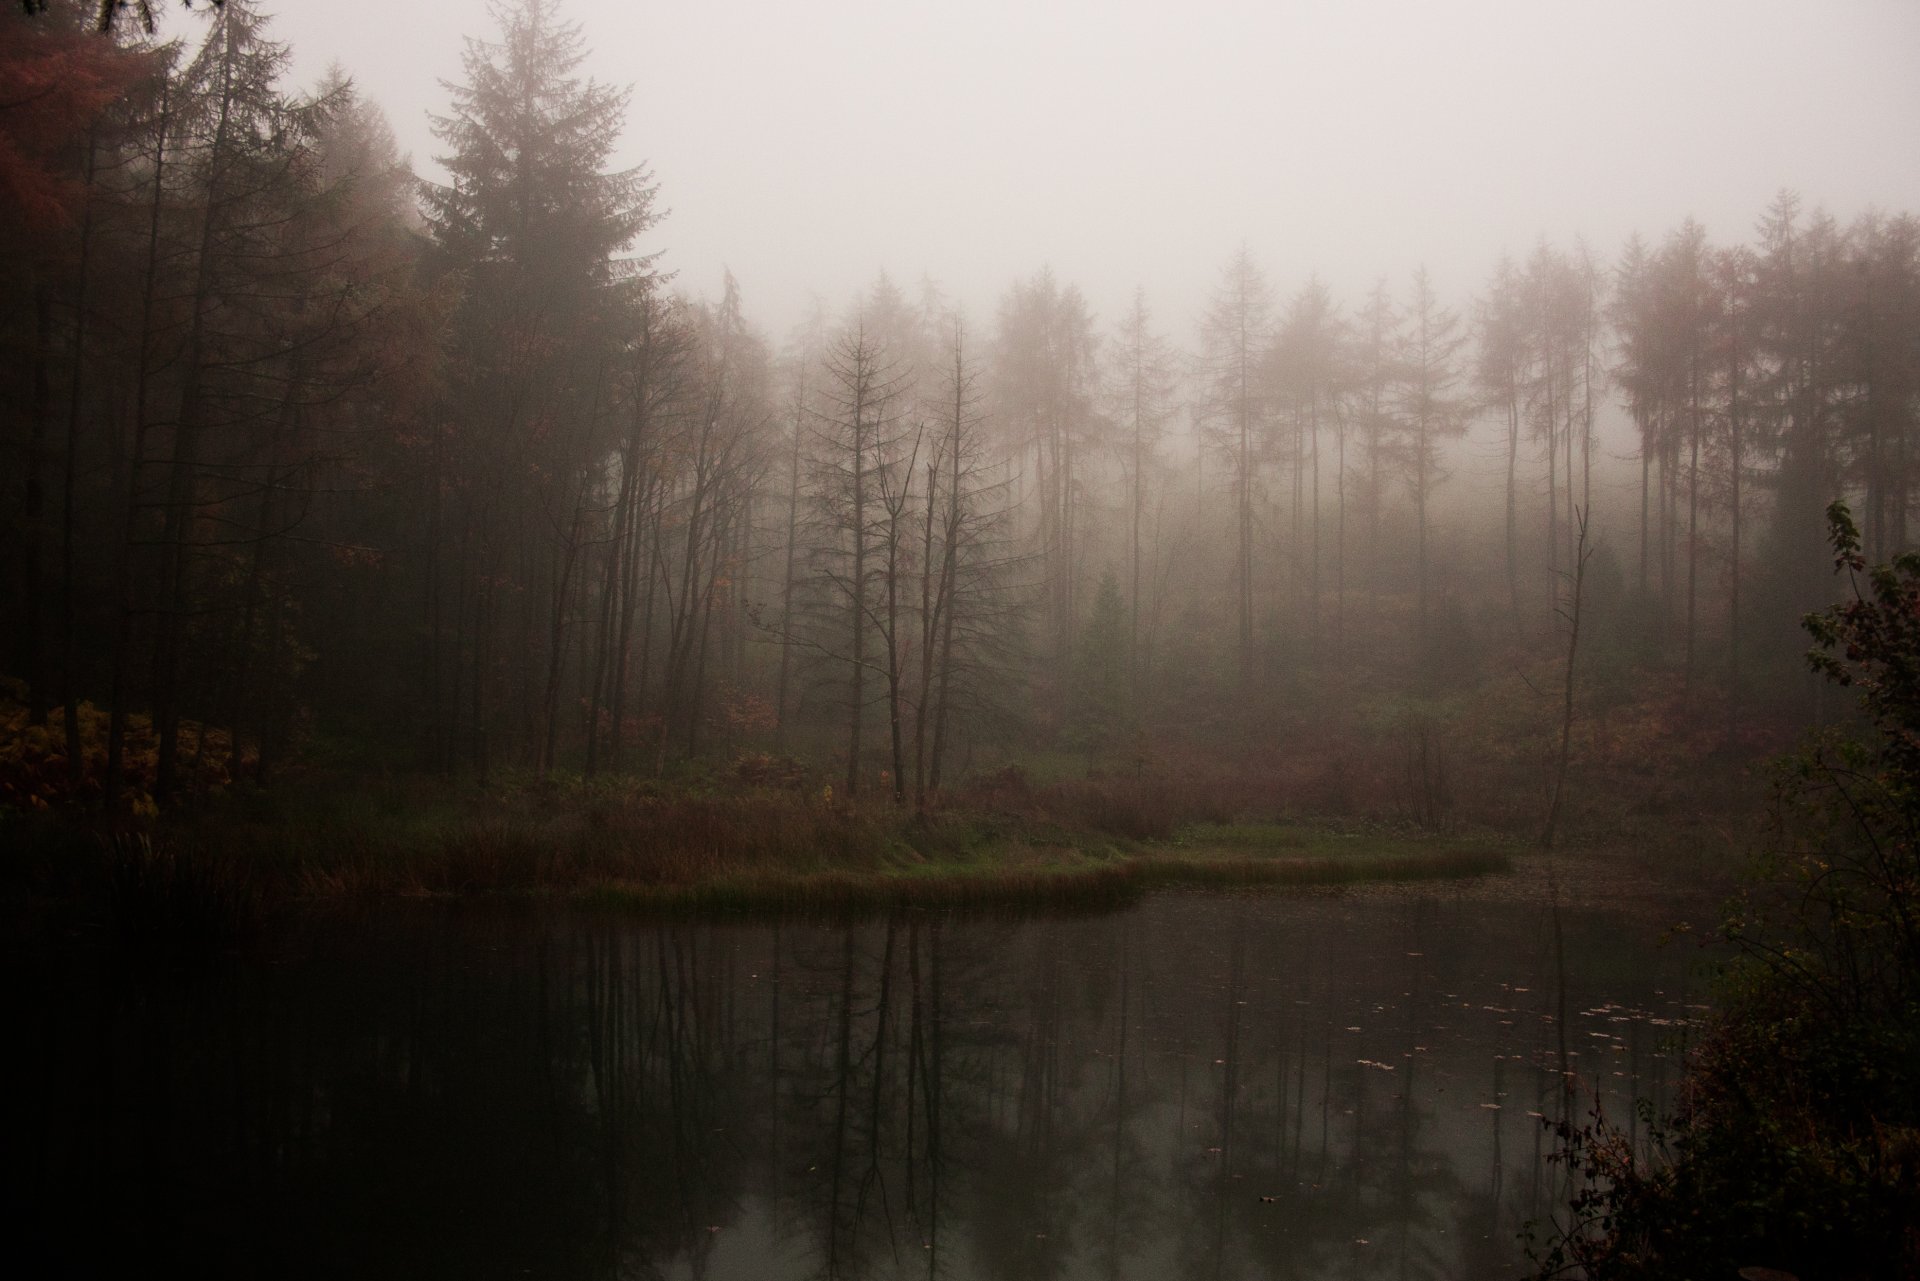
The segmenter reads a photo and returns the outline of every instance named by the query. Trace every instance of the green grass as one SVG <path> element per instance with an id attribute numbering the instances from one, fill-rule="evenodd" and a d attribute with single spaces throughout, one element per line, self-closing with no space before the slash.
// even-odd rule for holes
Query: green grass
<path id="1" fill-rule="evenodd" d="M 1128 905 L 1153 889 L 1167 887 L 1302 887 L 1466 877 L 1510 870 L 1510 856 L 1488 844 L 1437 842 L 1432 850 L 1354 850 L 1300 857 L 1244 857 L 1149 847 L 1144 852 L 1097 857 L 1068 853 L 1036 861 L 1031 850 L 983 852 L 971 862 L 886 866 L 860 873 L 832 870 L 809 874 L 768 871 L 723 876 L 688 884 L 607 882 L 579 891 L 579 898 L 590 905 L 667 915 L 872 912 L 896 907 L 1078 909 L 1091 910 Z"/>
<path id="2" fill-rule="evenodd" d="M 45 817 L 25 818 L 0 875 L 14 891 L 97 901 L 120 934 L 141 938 L 178 932 L 233 936 L 271 905 L 375 898 L 510 895 L 572 898 L 591 905 L 672 914 L 871 911 L 900 906 L 1097 910 L 1125 904 L 1160 886 L 1301 886 L 1484 874 L 1509 866 L 1503 849 L 1490 842 L 1416 835 L 1405 831 L 1180 818 L 1181 788 L 1112 780 L 1033 792 L 1022 785 L 1005 804 L 977 795 L 923 817 L 876 799 L 848 807 L 811 790 L 731 785 L 723 779 L 528 783 L 486 789 L 406 778 L 236 794 L 132 832 Z M 1220 814 L 1224 799 L 1201 799 L 1198 815 Z"/>

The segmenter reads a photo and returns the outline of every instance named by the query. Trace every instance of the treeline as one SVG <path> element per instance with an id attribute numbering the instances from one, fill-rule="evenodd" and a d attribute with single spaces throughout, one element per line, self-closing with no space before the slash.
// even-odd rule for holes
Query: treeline
<path id="1" fill-rule="evenodd" d="M 1860 499 L 1871 556 L 1905 545 L 1920 367 L 1920 246 L 1913 217 L 1866 216 L 1847 228 L 1781 197 L 1750 244 L 1716 249 L 1694 223 L 1613 263 L 1548 245 L 1496 270 L 1470 309 L 1449 308 L 1425 273 L 1343 309 L 1317 280 L 1281 302 L 1246 249 L 1231 256 L 1189 351 L 1158 326 L 1144 296 L 1103 329 L 1080 291 L 1042 271 L 1009 287 L 990 325 L 972 328 L 930 283 L 905 292 L 883 276 L 839 314 L 818 314 L 777 346 L 752 326 L 731 277 L 717 301 L 687 297 L 644 244 L 658 213 L 650 174 L 613 166 L 628 97 L 579 75 L 584 38 L 545 0 L 505 10 L 433 121 L 445 184 L 412 176 L 381 117 L 342 74 L 298 92 L 256 6 L 229 0 L 171 43 L 96 32 L 97 5 L 6 12 L 0 70 L 17 92 L 0 112 L 0 193 L 16 231 L 0 249 L 0 361 L 8 457 L 0 598 L 27 723 L 58 739 L 72 799 L 114 808 L 244 775 L 265 781 L 293 751 L 458 773 L 636 770 L 756 747 L 838 760 L 846 789 L 926 802 L 989 744 L 1113 745 L 1153 717 L 1256 707 L 1356 663 L 1413 691 L 1469 680 L 1474 652 L 1553 638 L 1584 517 L 1600 530 L 1611 628 L 1691 687 L 1737 701 L 1789 654 L 1792 620 L 1829 594 L 1819 514 L 1836 493 Z M 1608 503 L 1606 423 L 1623 404 L 1637 433 L 1638 509 Z M 1471 451 L 1497 447 L 1505 492 L 1489 503 L 1447 484 Z"/>

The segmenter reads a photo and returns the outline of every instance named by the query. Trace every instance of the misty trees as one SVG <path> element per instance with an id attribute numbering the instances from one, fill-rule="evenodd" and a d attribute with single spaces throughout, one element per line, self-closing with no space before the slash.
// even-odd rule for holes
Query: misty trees
<path id="1" fill-rule="evenodd" d="M 1848 231 L 1850 267 L 1840 286 L 1841 319 L 1839 375 L 1851 390 L 1842 404 L 1840 428 L 1863 492 L 1865 545 L 1881 556 L 1907 549 L 1913 487 L 1914 416 L 1920 397 L 1920 350 L 1914 338 L 1920 331 L 1920 220 L 1910 214 L 1897 216 L 1866 213 Z"/>
<path id="2" fill-rule="evenodd" d="M 1336 611 L 1344 606 L 1345 478 L 1345 332 L 1326 286 L 1315 276 L 1295 296 L 1278 324 L 1271 355 L 1269 377 L 1277 411 L 1284 413 L 1286 442 L 1282 449 L 1292 475 L 1292 544 L 1296 602 L 1304 598 L 1310 637 L 1317 642 L 1321 599 L 1322 538 L 1320 445 L 1323 427 L 1333 427 L 1335 440 L 1336 560 Z"/>
<path id="3" fill-rule="evenodd" d="M 669 736 L 684 742 L 687 756 L 697 755 L 710 660 L 718 653 L 726 657 L 729 677 L 737 678 L 738 658 L 731 644 L 715 645 L 713 635 L 718 615 L 730 642 L 743 638 L 754 497 L 765 461 L 766 426 L 771 416 L 770 367 L 764 345 L 746 325 L 737 285 L 729 274 L 717 305 L 691 308 L 692 348 L 687 403 L 668 445 L 679 464 L 663 497 L 663 529 L 655 535 L 655 555 L 661 558 L 662 596 L 667 611 L 658 752 L 663 753 Z"/>
<path id="4" fill-rule="evenodd" d="M 393 244 L 376 229 L 392 212 L 377 193 L 396 191 L 369 139 L 380 130 L 343 84 L 333 83 L 318 99 L 296 99 L 279 86 L 287 51 L 264 36 L 264 21 L 250 5 L 236 2 L 215 13 L 199 51 L 165 83 L 153 122 L 148 215 L 143 237 L 129 455 L 106 787 L 111 794 L 120 782 L 134 676 L 130 669 L 135 628 L 149 618 L 156 797 L 182 786 L 182 725 L 191 704 L 200 715 L 189 763 L 197 769 L 208 756 L 209 720 L 223 725 L 235 761 L 244 721 L 261 771 L 288 731 L 300 645 L 291 631 L 300 612 L 295 574 L 333 539 L 308 524 L 328 470 L 358 442 L 351 426 L 380 377 L 405 351 L 385 324 L 394 311 Z"/>
<path id="5" fill-rule="evenodd" d="M 5 366 L 6 438 L 20 441 L 17 494 L 6 489 L 8 513 L 0 532 L 18 539 L 19 605 L 5 642 L 26 685 L 29 725 L 45 725 L 52 700 L 52 651 L 58 651 L 64 728 L 72 738 L 79 674 L 75 671 L 74 502 L 83 429 L 81 398 L 89 370 L 90 327 L 96 319 L 88 291 L 111 193 L 101 191 L 116 166 L 130 111 L 120 104 L 150 75 L 149 60 L 89 37 L 68 13 L 30 21 L 27 13 L 13 9 L 0 18 L 0 78 L 9 86 L 8 103 L 0 113 L 0 208 L 14 232 L 0 250 L 0 349 L 19 354 Z M 59 441 L 59 572 L 51 574 L 49 488 L 57 437 Z M 58 642 L 50 633 L 54 583 L 59 585 Z"/>
<path id="6" fill-rule="evenodd" d="M 818 443 L 814 459 L 818 538 L 814 550 L 814 571 L 828 589 L 826 608 L 839 618 L 822 629 L 831 639 L 820 643 L 844 668 L 844 701 L 847 720 L 845 793 L 850 797 L 858 794 L 863 726 L 867 713 L 867 677 L 870 670 L 886 673 L 892 665 L 891 654 L 878 660 L 870 654 L 869 639 L 876 628 L 876 577 L 883 592 L 890 585 L 880 573 L 887 556 L 897 553 L 902 511 L 889 523 L 881 510 L 882 490 L 901 490 L 899 399 L 907 389 L 904 376 L 859 317 L 830 343 L 823 366 L 827 381 L 821 392 L 815 431 Z"/>
<path id="7" fill-rule="evenodd" d="M 955 317 L 927 454 L 921 568 L 921 630 L 919 690 L 915 709 L 914 795 L 920 809 L 940 790 L 952 728 L 966 703 L 978 714 L 1009 698 L 1019 683 L 1018 664 L 1011 640 L 1022 620 L 1018 603 L 1010 598 L 1006 574 L 1019 562 L 1009 547 L 1006 466 L 995 462 L 986 438 L 979 377 L 966 349 L 964 325 Z"/>
<path id="8" fill-rule="evenodd" d="M 1458 354 L 1465 341 L 1457 314 L 1441 306 L 1424 267 L 1415 273 L 1406 312 L 1394 406 L 1397 417 L 1393 453 L 1415 510 L 1418 636 L 1423 658 L 1430 639 L 1429 509 L 1434 491 L 1446 476 L 1443 446 L 1466 431 L 1465 402 L 1455 389 L 1459 379 Z"/>
<path id="9" fill-rule="evenodd" d="M 1395 435 L 1393 389 L 1399 365 L 1401 321 L 1384 278 L 1375 284 L 1356 319 L 1352 357 L 1352 423 L 1360 453 L 1356 482 L 1366 515 L 1366 570 L 1371 593 L 1376 601 L 1384 572 L 1380 547 L 1380 524 L 1387 497 Z"/>
<path id="10" fill-rule="evenodd" d="M 1836 492 L 1855 499 L 1874 556 L 1910 538 L 1920 374 L 1920 234 L 1908 216 L 1839 222 L 1778 200 L 1749 244 L 1714 244 L 1693 224 L 1629 250 L 1607 288 L 1586 251 L 1543 244 L 1491 275 L 1475 313 L 1476 362 L 1464 363 L 1459 324 L 1429 281 L 1340 301 L 1313 276 L 1277 301 L 1246 247 L 1227 262 L 1183 369 L 1140 296 L 1098 330 L 1086 295 L 1045 270 L 1013 283 L 978 344 L 931 281 L 905 292 L 882 275 L 840 325 L 822 313 L 776 369 L 736 281 L 684 290 L 633 247 L 655 218 L 651 178 L 613 162 L 627 99 L 581 74 L 581 35 L 545 0 L 503 9 L 495 36 L 472 44 L 438 129 L 448 181 L 422 189 L 405 170 L 378 115 L 340 75 L 299 96 L 254 6 L 230 0 L 182 48 L 134 49 L 14 12 L 0 64 L 39 96 L 0 112 L 0 196 L 23 230 L 0 249 L 5 508 L 0 509 L 0 611 L 26 722 L 78 741 L 85 698 L 108 701 L 107 778 L 144 807 L 152 767 L 166 802 L 243 772 L 264 780 L 312 726 L 387 753 L 404 741 L 442 772 L 654 770 L 748 746 L 846 751 L 846 790 L 865 794 L 884 767 L 895 799 L 932 805 L 974 746 L 1073 734 L 1089 703 L 1080 660 L 1112 610 L 1102 571 L 1115 567 L 1132 696 L 1178 688 L 1183 706 L 1309 707 L 1325 609 L 1342 660 L 1399 659 L 1387 638 L 1417 631 L 1423 662 L 1436 650 L 1436 599 L 1511 615 L 1516 653 L 1542 645 L 1540 580 L 1575 563 L 1576 511 L 1591 511 L 1596 540 L 1633 522 L 1595 437 L 1617 395 L 1639 437 L 1641 662 L 1740 683 L 1824 589 L 1818 514 Z M 1489 456 L 1485 493 L 1470 489 L 1469 374 Z M 1371 626 L 1347 628 L 1348 593 L 1365 592 Z M 82 749 L 64 763 L 77 788 L 97 772 Z"/>
<path id="11" fill-rule="evenodd" d="M 381 377 L 413 350 L 391 327 L 405 289 L 394 277 L 406 253 L 390 234 L 403 188 L 390 153 L 380 155 L 378 116 L 336 79 L 304 98 L 282 86 L 286 56 L 253 6 L 235 1 L 211 15 L 197 49 L 122 50 L 109 39 L 62 42 L 75 34 L 51 15 L 15 47 L 33 70 L 59 70 L 59 83 L 6 117 L 12 195 L 36 200 L 36 230 L 60 238 L 58 287 L 26 290 L 41 302 L 30 398 L 43 425 L 57 409 L 64 432 L 60 574 L 66 757 L 75 787 L 83 780 L 78 668 L 109 698 L 108 725 L 98 783 L 109 804 L 129 789 L 170 799 L 213 772 L 238 773 L 244 745 L 259 776 L 292 729 L 311 620 L 346 532 L 336 523 Z M 39 616 L 45 430 L 28 437 L 27 614 Z M 76 111 L 64 142 L 32 129 L 39 106 Z M 154 715 L 136 762 L 127 745 L 142 697 Z M 53 162 L 51 190 L 34 193 L 32 161 Z M 84 520 L 97 532 L 83 547 L 73 533 Z M 44 198 L 71 200 L 71 218 Z"/>
<path id="12" fill-rule="evenodd" d="M 181 665 L 187 619 L 203 555 L 228 542 L 205 518 L 222 500 L 202 485 L 218 487 L 226 451 L 256 420 L 246 381 L 277 353 L 263 338 L 255 308 L 267 285 L 258 268 L 275 256 L 275 230 L 286 211 L 280 197 L 295 194 L 287 182 L 297 155 L 290 145 L 311 127 L 277 85 L 287 55 L 284 47 L 265 41 L 260 20 L 246 5 L 236 4 L 216 17 L 200 50 L 176 81 L 174 182 L 184 185 L 189 209 L 174 250 L 189 265 L 175 283 L 183 304 L 170 318 L 166 358 L 179 372 L 173 412 L 154 419 L 142 410 L 140 427 L 166 451 L 151 461 L 138 449 L 132 461 L 134 477 L 149 460 L 161 479 L 151 495 L 143 495 L 136 478 L 130 507 L 158 511 L 155 623 L 150 691 L 157 742 L 155 795 L 167 796 L 176 789 L 183 693 Z"/>
<path id="13" fill-rule="evenodd" d="M 611 394 L 616 421 L 611 476 L 612 522 L 605 536 L 599 620 L 587 696 L 583 771 L 591 776 L 600 764 L 603 740 L 607 763 L 619 770 L 629 733 L 628 709 L 647 700 L 663 531 L 675 455 L 671 432 L 688 390 L 696 336 L 686 305 L 671 296 L 657 278 L 644 277 L 628 285 L 623 331 L 614 357 Z M 667 741 L 663 721 L 655 748 Z"/>
<path id="14" fill-rule="evenodd" d="M 1643 599 L 1649 595 L 1651 546 L 1651 475 L 1659 437 L 1660 393 L 1649 254 L 1638 234 L 1627 241 L 1618 270 L 1610 313 L 1615 335 L 1616 360 L 1612 374 L 1622 392 L 1638 441 L 1640 483 L 1637 590 Z"/>
<path id="15" fill-rule="evenodd" d="M 1142 531 L 1147 502 L 1148 473 L 1158 468 L 1157 448 L 1172 409 L 1176 372 L 1172 348 L 1154 328 L 1143 289 L 1136 289 L 1131 306 L 1119 323 L 1109 347 L 1108 399 L 1118 431 L 1114 443 L 1123 454 L 1128 490 L 1128 550 L 1127 647 L 1129 678 L 1136 690 L 1147 662 L 1140 639 L 1142 563 Z"/>
<path id="16" fill-rule="evenodd" d="M 1599 389 L 1603 313 L 1598 269 L 1583 246 L 1572 255 L 1541 242 L 1521 267 L 1503 258 L 1478 304 L 1475 320 L 1477 342 L 1474 378 L 1482 403 L 1497 413 L 1504 429 L 1505 495 L 1505 563 L 1508 604 L 1516 629 L 1521 625 L 1520 454 L 1523 433 L 1541 442 L 1547 500 L 1543 566 L 1556 584 L 1561 566 L 1570 564 L 1577 541 L 1575 511 L 1590 505 L 1596 395 Z"/>
<path id="17" fill-rule="evenodd" d="M 1683 454 L 1686 491 L 1684 669 L 1690 680 L 1695 670 L 1701 523 L 1701 464 L 1707 429 L 1707 333 L 1716 299 L 1707 287 L 1705 231 L 1689 218 L 1666 242 L 1656 260 L 1656 286 L 1660 291 L 1660 312 L 1667 329 L 1666 355 L 1669 362 L 1664 392 L 1673 421 L 1667 450 L 1677 463 Z"/>
<path id="18" fill-rule="evenodd" d="M 1477 334 L 1475 379 L 1484 400 L 1499 411 L 1504 432 L 1504 565 L 1509 608 L 1516 630 L 1520 623 L 1518 517 L 1518 464 L 1526 357 L 1526 325 L 1522 278 L 1510 259 L 1503 258 L 1477 307 L 1475 319 Z"/>
<path id="19" fill-rule="evenodd" d="M 1905 464 L 1920 409 L 1912 389 L 1915 281 L 1911 220 L 1862 219 L 1846 232 L 1822 216 L 1804 220 L 1792 196 L 1781 196 L 1762 219 L 1757 246 L 1714 247 L 1697 224 L 1685 222 L 1653 251 L 1631 242 L 1620 266 L 1612 317 L 1618 336 L 1618 378 L 1642 444 L 1641 591 L 1660 595 L 1662 620 L 1679 615 L 1683 671 L 1698 675 L 1710 625 L 1701 618 L 1710 575 L 1725 575 L 1725 671 L 1734 683 L 1741 679 L 1754 574 L 1778 643 L 1789 639 L 1783 620 L 1817 602 L 1822 568 L 1813 550 L 1823 494 L 1857 493 L 1869 513 L 1868 536 L 1890 550 L 1903 540 L 1912 491 Z M 1765 556 L 1749 558 L 1751 506 L 1767 507 Z"/>
<path id="20" fill-rule="evenodd" d="M 813 383 L 825 322 L 818 307 L 783 356 L 779 368 L 785 398 L 780 408 L 783 437 L 778 449 L 783 453 L 785 530 L 782 547 L 778 622 L 774 624 L 779 652 L 773 695 L 775 748 L 785 748 L 790 724 L 790 687 L 795 655 L 795 599 L 801 567 L 802 483 L 812 401 Z"/>
<path id="21" fill-rule="evenodd" d="M 1574 515 L 1585 488 L 1576 485 L 1576 459 L 1590 463 L 1592 364 L 1595 335 L 1594 284 L 1585 263 L 1543 242 L 1530 255 L 1520 287 L 1522 323 L 1520 361 L 1526 417 L 1531 432 L 1542 444 L 1548 502 L 1545 530 L 1545 564 L 1549 579 L 1556 582 L 1562 567 L 1571 564 L 1577 535 Z"/>
<path id="22" fill-rule="evenodd" d="M 1128 720 L 1126 620 L 1118 578 L 1110 569 L 1101 578 L 1087 624 L 1077 642 L 1070 720 L 1070 737 L 1092 755 L 1111 745 Z"/>
<path id="23" fill-rule="evenodd" d="M 1201 328 L 1203 383 L 1208 437 L 1214 448 L 1226 459 L 1230 470 L 1235 528 L 1236 653 L 1241 681 L 1251 681 L 1254 669 L 1254 500 L 1258 469 L 1267 441 L 1271 398 L 1262 371 L 1271 329 L 1272 292 L 1244 244 L 1227 262 Z"/>
<path id="24" fill-rule="evenodd" d="M 884 712 L 888 791 L 894 803 L 926 808 L 941 790 L 956 737 L 1007 715 L 1020 702 L 1029 655 L 1022 644 L 1031 594 L 1011 578 L 1016 571 L 1043 564 L 1040 553 L 1018 551 L 1009 462 L 988 426 L 984 381 L 958 317 L 947 317 L 944 354 L 909 373 L 897 347 L 873 334 L 864 304 L 824 342 L 805 402 L 805 512 L 799 517 L 799 566 L 776 640 L 799 651 L 810 687 L 841 720 L 847 796 L 863 791 L 867 731 L 876 705 Z"/>
<path id="25" fill-rule="evenodd" d="M 236 747 L 250 741 L 256 753 L 255 778 L 264 781 L 290 749 L 297 728 L 298 689 L 316 649 L 347 646 L 337 621 L 353 612 L 323 567 L 326 559 L 364 565 L 380 554 L 367 518 L 371 489 L 394 458 L 386 417 L 403 418 L 419 403 L 419 376 L 434 360 L 420 330 L 432 307 L 412 280 L 418 253 L 405 225 L 415 187 L 382 116 L 338 74 L 324 79 L 312 147 L 314 194 L 281 231 L 283 265 L 271 282 L 280 292 L 279 318 L 271 331 L 283 351 L 256 394 L 277 394 L 264 445 L 254 458 L 253 538 L 233 561 L 241 595 L 221 713 Z"/>
<path id="26" fill-rule="evenodd" d="M 1742 580 L 1747 567 L 1743 559 L 1745 510 L 1748 499 L 1747 477 L 1753 448 L 1756 402 L 1754 382 L 1757 371 L 1760 337 L 1757 256 L 1744 246 L 1716 252 L 1711 260 L 1712 286 L 1719 299 L 1715 325 L 1709 337 L 1712 386 L 1720 411 L 1714 451 L 1724 457 L 1725 503 L 1728 514 L 1727 559 L 1727 671 L 1732 694 L 1729 707 L 1737 707 L 1741 675 Z"/>
<path id="27" fill-rule="evenodd" d="M 434 120 L 450 182 L 428 189 L 427 211 L 442 270 L 459 274 L 461 302 L 452 319 L 446 421 L 461 423 L 461 448 L 434 451 L 435 552 L 426 587 L 429 635 L 436 638 L 426 663 L 428 700 L 444 763 L 453 738 L 444 728 L 464 716 L 476 769 L 488 773 L 488 739 L 503 717 L 524 741 L 557 715 L 558 668 L 566 641 L 592 486 L 609 445 L 610 384 L 626 307 L 647 264 L 620 257 L 653 220 L 653 187 L 645 170 L 607 167 L 622 125 L 627 94 L 576 76 L 585 49 L 578 29 L 560 21 L 550 0 L 529 0 L 501 13 L 498 41 L 469 41 L 449 114 Z M 544 639 L 547 678 L 536 708 L 535 683 Z"/>
<path id="28" fill-rule="evenodd" d="M 1078 288 L 1059 284 L 1048 269 L 1011 287 L 1000 304 L 995 368 L 999 427 L 1014 457 L 1032 456 L 1035 535 L 1044 581 L 1044 628 L 1057 682 L 1071 661 L 1076 617 L 1083 475 L 1092 443 L 1096 391 L 1095 334 L 1092 316 Z"/>

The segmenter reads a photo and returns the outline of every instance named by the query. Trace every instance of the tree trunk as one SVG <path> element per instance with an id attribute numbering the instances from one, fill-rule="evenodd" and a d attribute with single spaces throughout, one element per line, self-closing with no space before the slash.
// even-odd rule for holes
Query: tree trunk
<path id="1" fill-rule="evenodd" d="M 141 318 L 136 362 L 134 440 L 128 465 L 124 520 L 116 569 L 116 622 L 110 690 L 108 756 L 103 788 L 103 803 L 110 811 L 117 801 L 124 768 L 124 748 L 129 711 L 128 670 L 131 658 L 133 619 L 133 560 L 140 513 L 140 474 L 150 423 L 148 404 L 151 346 L 154 324 L 160 232 L 163 211 L 167 133 L 170 122 L 169 78 L 163 78 L 156 126 L 152 201 L 149 212 L 141 301 Z"/>
<path id="2" fill-rule="evenodd" d="M 1730 505 L 1731 509 L 1728 638 L 1728 692 L 1729 734 L 1733 732 L 1741 698 L 1741 618 L 1742 524 L 1744 461 L 1744 430 L 1740 360 L 1740 354 L 1736 349 L 1729 375 L 1729 399 L 1728 410 Z"/>
<path id="3" fill-rule="evenodd" d="M 921 564 L 921 635 L 919 676 L 914 727 L 914 795 L 916 810 L 924 813 L 927 807 L 926 752 L 931 689 L 934 669 L 935 639 L 939 623 L 936 600 L 944 598 L 944 585 L 938 593 L 934 588 L 934 529 L 939 482 L 939 455 L 936 449 L 936 459 L 928 464 L 927 497 L 923 528 Z"/>
<path id="4" fill-rule="evenodd" d="M 34 286 L 34 328 L 24 504 L 25 545 L 23 549 L 24 609 L 20 620 L 27 682 L 30 726 L 45 726 L 52 705 L 45 660 L 44 609 L 45 578 L 42 554 L 45 499 L 45 465 L 46 443 L 52 413 L 50 363 L 52 308 L 49 285 L 43 281 Z"/>
<path id="5" fill-rule="evenodd" d="M 1695 671 L 1698 546 L 1699 464 L 1702 431 L 1697 356 L 1690 384 L 1689 420 L 1689 461 L 1687 482 L 1688 496 L 1686 607 L 1684 687 L 1690 689 Z"/>
<path id="6" fill-rule="evenodd" d="M 1541 840 L 1542 849 L 1551 850 L 1555 840 L 1564 799 L 1565 782 L 1570 762 L 1571 735 L 1575 716 L 1576 668 L 1584 591 L 1584 571 L 1591 554 L 1588 546 L 1587 513 L 1578 509 L 1575 513 L 1578 536 L 1571 578 L 1571 599 L 1568 614 L 1568 643 L 1563 690 L 1562 725 L 1548 812 Z"/>
<path id="7" fill-rule="evenodd" d="M 1520 631 L 1521 614 L 1519 600 L 1518 571 L 1517 467 L 1520 430 L 1518 393 L 1510 370 L 1506 397 L 1508 421 L 1505 508 L 1505 563 L 1512 625 L 1516 634 Z"/>
<path id="8" fill-rule="evenodd" d="M 182 360 L 184 370 L 178 421 L 171 453 L 163 533 L 159 625 L 154 657 L 153 698 L 157 748 L 155 798 L 159 802 L 176 790 L 180 718 L 179 653 L 188 596 L 193 496 L 198 469 L 204 375 L 203 345 L 212 289 L 212 263 L 222 192 L 222 167 L 228 160 L 228 134 L 232 109 L 232 51 L 229 45 L 222 62 L 219 112 L 209 154 L 206 202 L 197 254 L 189 324 Z"/>
<path id="9" fill-rule="evenodd" d="M 75 313 L 72 361 L 69 379 L 62 491 L 61 620 L 63 724 L 69 786 L 77 790 L 83 779 L 85 758 L 78 713 L 75 550 L 75 499 L 79 434 L 86 350 L 88 290 L 94 212 L 93 193 L 96 165 L 95 135 L 89 130 L 85 166 L 85 193 L 82 211 L 74 303 Z"/>
<path id="10" fill-rule="evenodd" d="M 850 626 L 849 712 L 846 784 L 847 798 L 851 801 L 857 794 L 860 775 L 861 732 L 864 715 L 864 686 L 867 583 L 866 578 L 867 537 L 866 532 L 866 372 L 863 368 L 854 391 L 852 456 L 853 468 L 852 498 L 853 568 L 849 614 Z"/>
<path id="11" fill-rule="evenodd" d="M 775 694 L 775 750 L 784 752 L 787 742 L 788 697 L 793 648 L 793 601 L 796 581 L 798 525 L 802 452 L 802 418 L 796 411 L 789 462 L 787 527 L 781 598 L 780 651 Z"/>

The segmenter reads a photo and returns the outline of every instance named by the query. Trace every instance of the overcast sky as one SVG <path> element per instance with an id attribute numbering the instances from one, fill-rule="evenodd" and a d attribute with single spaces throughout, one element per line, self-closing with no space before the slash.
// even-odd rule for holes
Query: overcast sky
<path id="1" fill-rule="evenodd" d="M 1771 195 L 1783 185 L 1847 218 L 1868 207 L 1920 211 L 1920 0 L 1662 0 L 1658 3 L 1336 2 L 925 0 L 565 0 L 562 13 L 585 31 L 594 77 L 634 89 L 622 157 L 651 164 L 671 214 L 648 238 L 693 292 L 714 292 L 725 264 L 739 277 L 749 308 L 777 338 L 817 291 L 835 306 L 884 267 L 907 287 L 930 274 L 983 321 L 1010 280 L 1047 264 L 1084 289 L 1105 322 L 1141 283 L 1169 329 L 1183 338 L 1231 249 L 1245 239 L 1285 295 L 1316 270 L 1349 302 L 1383 272 L 1396 282 L 1423 260 L 1450 297 L 1470 295 L 1503 249 L 1523 254 L 1537 238 L 1584 235 L 1609 259 L 1633 229 L 1657 236 L 1691 213 L 1719 240 L 1743 239 Z M 485 6 L 465 0 L 278 0 L 275 35 L 291 44 L 303 83 L 337 59 L 387 112 L 403 147 L 427 173 L 435 150 L 426 115 L 447 105 L 440 80 L 460 77 L 461 35 L 492 33 Z"/>

